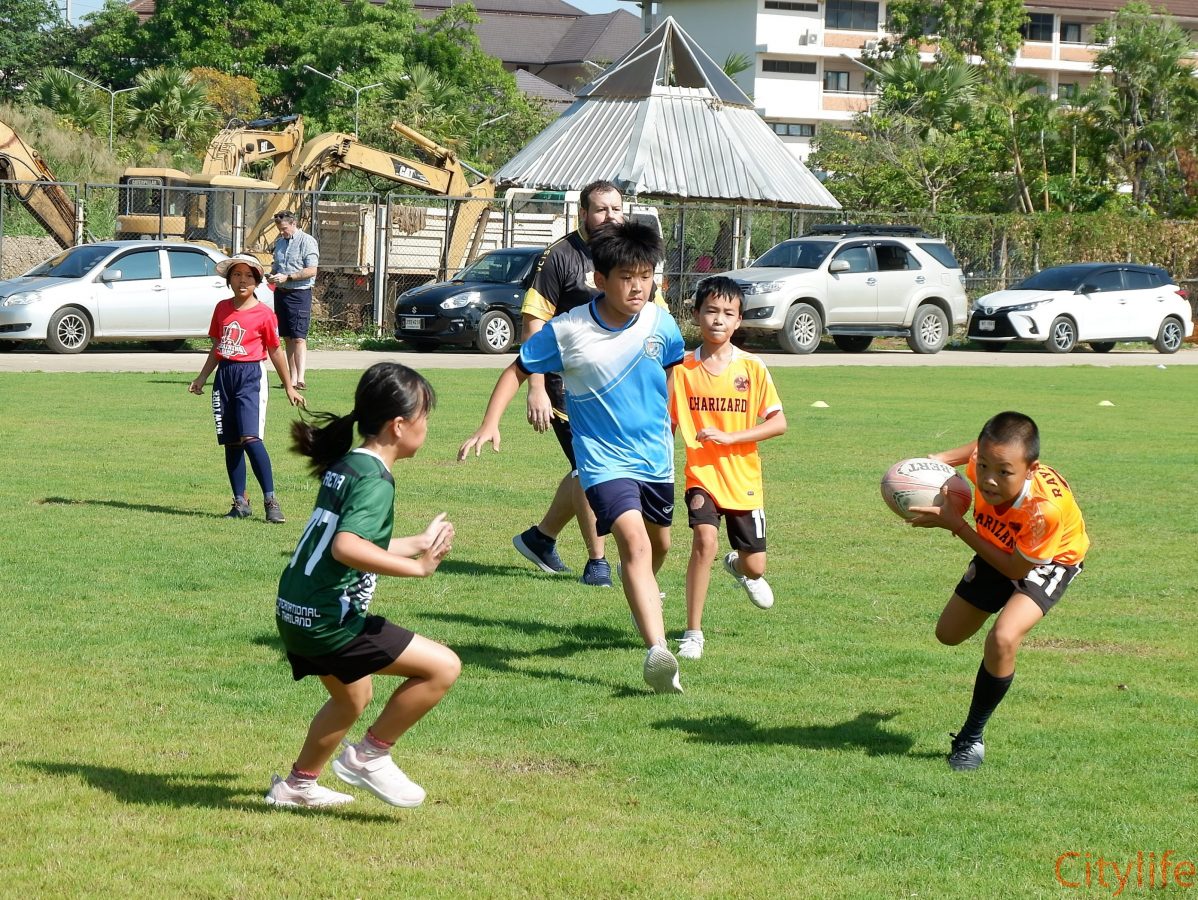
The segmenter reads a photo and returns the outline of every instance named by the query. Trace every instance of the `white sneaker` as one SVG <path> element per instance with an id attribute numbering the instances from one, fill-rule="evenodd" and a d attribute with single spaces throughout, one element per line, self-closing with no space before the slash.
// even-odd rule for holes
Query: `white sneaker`
<path id="1" fill-rule="evenodd" d="M 340 756 L 331 763 L 336 775 L 346 783 L 366 789 L 388 804 L 408 808 L 419 806 L 425 800 L 426 792 L 413 782 L 396 766 L 389 753 L 367 760 L 360 759 L 354 745 L 346 743 Z"/>
<path id="2" fill-rule="evenodd" d="M 703 631 L 686 630 L 678 643 L 678 650 L 677 657 L 696 661 L 702 657 L 705 641 Z"/>
<path id="3" fill-rule="evenodd" d="M 351 803 L 354 798 L 350 795 L 338 792 L 324 787 L 314 782 L 304 789 L 298 789 L 290 785 L 287 781 L 276 774 L 273 776 L 270 790 L 265 796 L 265 802 L 270 805 L 292 807 L 307 807 L 311 808 L 339 806 Z"/>
<path id="4" fill-rule="evenodd" d="M 679 678 L 679 668 L 677 660 L 668 649 L 660 645 L 654 645 L 648 649 L 643 666 L 643 676 L 646 683 L 657 693 L 683 693 Z"/>
<path id="5" fill-rule="evenodd" d="M 753 604 L 762 609 L 770 609 L 774 603 L 774 598 L 772 590 L 764 578 L 751 579 L 739 573 L 735 567 L 735 563 L 738 558 L 738 551 L 731 551 L 724 557 L 724 567 L 731 577 L 745 590 Z"/>

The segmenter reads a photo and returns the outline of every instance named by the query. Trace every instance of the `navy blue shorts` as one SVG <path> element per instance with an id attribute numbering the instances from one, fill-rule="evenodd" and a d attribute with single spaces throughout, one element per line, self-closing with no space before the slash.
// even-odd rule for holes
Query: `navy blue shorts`
<path id="1" fill-rule="evenodd" d="M 414 633 L 390 622 L 381 616 L 366 615 L 363 631 L 335 653 L 308 657 L 287 651 L 294 681 L 298 681 L 309 675 L 332 676 L 345 684 L 352 684 L 387 667 L 398 658 L 412 641 Z"/>
<path id="2" fill-rule="evenodd" d="M 621 515 L 630 510 L 637 510 L 643 515 L 644 519 L 657 525 L 667 527 L 671 525 L 674 505 L 674 483 L 661 483 L 643 482 L 628 478 L 620 478 L 598 484 L 586 489 L 585 494 L 597 520 L 597 534 L 602 535 L 610 534 L 613 523 Z"/>
<path id="3" fill-rule="evenodd" d="M 266 361 L 242 362 L 223 360 L 218 365 L 212 391 L 212 404 L 218 444 L 238 444 L 245 436 L 263 437 L 264 432 L 268 390 Z"/>
<path id="4" fill-rule="evenodd" d="M 294 289 L 276 288 L 274 294 L 274 308 L 279 327 L 278 332 L 280 337 L 306 339 L 309 332 L 312 301 L 312 288 Z"/>

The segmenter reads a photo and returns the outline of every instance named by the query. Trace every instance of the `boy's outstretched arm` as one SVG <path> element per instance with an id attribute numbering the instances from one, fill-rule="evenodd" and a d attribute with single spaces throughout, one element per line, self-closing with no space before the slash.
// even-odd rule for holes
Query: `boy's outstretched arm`
<path id="1" fill-rule="evenodd" d="M 482 445 L 490 442 L 497 453 L 500 448 L 499 423 L 505 410 L 528 375 L 519 366 L 517 362 L 513 362 L 500 374 L 487 406 L 482 423 L 475 433 L 462 444 L 457 455 L 458 461 L 464 461 L 473 448 L 476 456 L 480 455 Z"/>
<path id="2" fill-rule="evenodd" d="M 948 450 L 942 451 L 929 455 L 929 458 L 937 460 L 953 466 L 958 466 L 966 464 L 976 448 L 977 444 L 976 439 L 965 445 Z"/>
<path id="3" fill-rule="evenodd" d="M 752 427 L 742 431 L 727 433 L 711 427 L 700 429 L 696 434 L 696 441 L 708 441 L 721 445 L 727 445 L 758 442 L 784 434 L 787 429 L 787 423 L 783 410 L 777 410 L 763 421 Z"/>

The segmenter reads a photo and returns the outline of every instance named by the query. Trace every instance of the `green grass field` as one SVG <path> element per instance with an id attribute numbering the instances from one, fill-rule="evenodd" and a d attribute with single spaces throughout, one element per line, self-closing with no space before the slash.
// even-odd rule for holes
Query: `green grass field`
<path id="1" fill-rule="evenodd" d="M 705 659 L 683 665 L 684 696 L 650 696 L 640 678 L 642 654 L 621 595 L 538 574 L 511 549 L 510 537 L 538 518 L 564 466 L 551 436 L 534 436 L 513 407 L 502 453 L 459 466 L 452 453 L 480 418 L 495 372 L 429 370 L 440 399 L 421 455 L 397 467 L 396 533 L 411 534 L 444 509 L 458 527 L 453 555 L 431 580 L 383 580 L 372 609 L 456 649 L 465 664 L 458 686 L 396 749 L 397 762 L 430 793 L 423 809 L 396 810 L 363 793 L 344 811 L 290 814 L 262 804 L 272 772 L 286 773 L 323 691 L 317 682 L 292 683 L 273 629 L 274 586 L 314 501 L 315 485 L 283 440 L 292 413 L 274 391 L 267 435 L 287 525 L 267 527 L 251 480 L 255 520 L 227 522 L 228 490 L 206 400 L 185 393 L 190 374 L 0 375 L 0 414 L 8 463 L 0 488 L 0 564 L 5 590 L 0 716 L 1 896 L 424 897 L 1039 897 L 1113 895 L 1114 872 L 1098 885 L 1098 856 L 1124 867 L 1141 852 L 1198 862 L 1198 789 L 1194 465 L 1198 431 L 1198 368 L 854 369 L 778 369 L 774 374 L 792 427 L 764 448 L 774 609 L 760 612 L 720 571 L 707 607 Z M 1020 652 L 1016 683 L 987 730 L 987 764 L 974 774 L 952 774 L 942 758 L 964 715 L 981 651 L 981 635 L 959 648 L 938 646 L 931 630 L 969 555 L 947 533 L 909 530 L 881 504 L 876 481 L 893 461 L 966 442 L 990 414 L 1012 406 L 1037 417 L 1046 459 L 1074 484 L 1094 543 L 1084 574 Z M 681 521 L 662 577 L 669 634 L 680 634 L 689 531 Z M 358 372 L 314 372 L 312 407 L 346 412 Z M 1191 894 L 1175 884 L 1151 889 L 1146 868 L 1118 896 Z M 566 562 L 582 566 L 581 539 L 571 530 L 561 542 Z M 376 699 L 394 683 L 376 679 Z"/>

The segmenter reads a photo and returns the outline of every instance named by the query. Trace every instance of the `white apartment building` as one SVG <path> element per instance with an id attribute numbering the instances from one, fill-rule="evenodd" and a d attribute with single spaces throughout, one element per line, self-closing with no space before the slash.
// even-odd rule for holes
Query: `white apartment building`
<path id="1" fill-rule="evenodd" d="M 845 123 L 874 100 L 868 81 L 870 73 L 860 62 L 862 52 L 886 35 L 887 3 L 883 0 L 657 0 L 655 19 L 673 16 L 685 31 L 719 64 L 731 53 L 744 54 L 754 65 L 735 80 L 755 102 L 760 112 L 798 157 L 805 161 L 813 136 L 824 123 Z M 1041 78 L 1054 98 L 1067 98 L 1085 87 L 1093 77 L 1094 27 L 1125 5 L 1126 0 L 1059 0 L 1050 6 L 1027 4 L 1029 20 L 1024 29 L 1025 40 L 1015 60 L 1015 68 Z M 1168 0 L 1166 6 L 1182 27 L 1193 32 L 1198 30 L 1198 0 Z"/>

